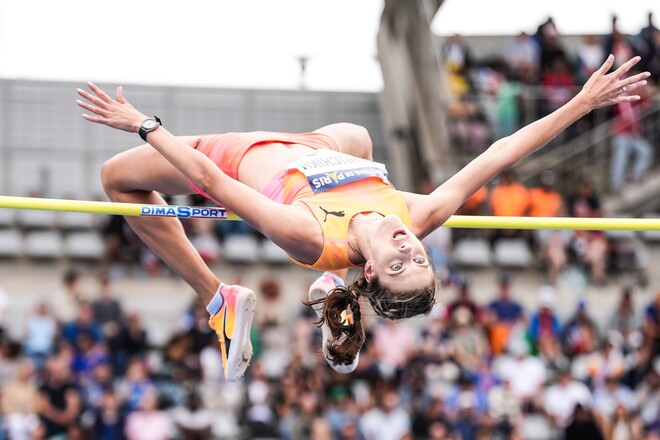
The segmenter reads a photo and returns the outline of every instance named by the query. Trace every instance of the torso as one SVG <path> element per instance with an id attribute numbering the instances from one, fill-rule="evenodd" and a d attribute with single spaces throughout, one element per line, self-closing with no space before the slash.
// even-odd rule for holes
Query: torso
<path id="1" fill-rule="evenodd" d="M 297 144 L 289 144 L 285 145 L 281 143 L 272 142 L 262 145 L 257 145 L 249 149 L 245 155 L 238 169 L 238 176 L 240 181 L 260 192 L 269 181 L 279 172 L 296 160 L 316 150 L 305 145 Z"/>

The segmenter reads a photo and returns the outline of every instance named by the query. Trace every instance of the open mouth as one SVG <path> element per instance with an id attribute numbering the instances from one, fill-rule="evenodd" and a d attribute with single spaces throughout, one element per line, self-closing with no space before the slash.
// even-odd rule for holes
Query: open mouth
<path id="1" fill-rule="evenodd" d="M 401 229 L 395 231 L 394 232 L 392 236 L 393 239 L 398 240 L 402 239 L 407 238 L 407 234 L 405 230 Z"/>

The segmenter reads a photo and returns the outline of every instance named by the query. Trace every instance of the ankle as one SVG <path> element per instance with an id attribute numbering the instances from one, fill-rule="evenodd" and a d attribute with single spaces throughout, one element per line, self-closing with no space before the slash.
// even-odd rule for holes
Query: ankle
<path id="1" fill-rule="evenodd" d="M 224 304 L 224 298 L 221 292 L 222 288 L 226 285 L 223 283 L 221 283 L 213 297 L 206 307 L 207 312 L 212 316 L 213 316 L 219 312 Z"/>

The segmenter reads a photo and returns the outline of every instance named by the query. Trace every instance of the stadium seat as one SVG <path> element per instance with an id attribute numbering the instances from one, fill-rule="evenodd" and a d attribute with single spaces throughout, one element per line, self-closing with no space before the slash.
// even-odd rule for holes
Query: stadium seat
<path id="1" fill-rule="evenodd" d="M 87 230 L 95 228 L 95 214 L 72 212 L 62 212 L 59 217 L 59 225 L 62 229 L 66 231 L 75 230 Z"/>
<path id="2" fill-rule="evenodd" d="M 100 234 L 95 232 L 73 232 L 68 234 L 67 234 L 64 240 L 64 255 L 69 258 L 73 259 L 92 260 L 98 260 L 102 259 L 105 253 L 105 245 Z"/>
<path id="3" fill-rule="evenodd" d="M 10 227 L 14 225 L 16 217 L 16 210 L 10 209 L 0 209 L 0 227 Z"/>
<path id="4" fill-rule="evenodd" d="M 19 258 L 23 253 L 23 238 L 21 232 L 16 229 L 2 229 L 0 232 L 0 257 L 7 258 Z"/>
<path id="5" fill-rule="evenodd" d="M 58 217 L 56 212 L 50 211 L 28 210 L 19 210 L 16 215 L 16 219 L 19 226 L 25 229 L 52 229 L 57 225 Z"/>
<path id="6" fill-rule="evenodd" d="M 236 263 L 256 263 L 259 259 L 259 244 L 257 239 L 251 235 L 243 234 L 233 234 L 226 237 L 223 248 L 223 256 L 226 261 Z"/>
<path id="7" fill-rule="evenodd" d="M 462 239 L 456 243 L 451 254 L 451 258 L 454 264 L 467 267 L 485 267 L 490 265 L 492 261 L 491 252 L 488 241 L 484 239 L 479 239 L 470 238 L 466 239 Z"/>
<path id="8" fill-rule="evenodd" d="M 25 255 L 31 258 L 42 259 L 55 259 L 63 257 L 63 241 L 61 236 L 58 232 L 52 231 L 34 231 L 26 234 L 25 239 Z"/>
<path id="9" fill-rule="evenodd" d="M 498 266 L 507 267 L 528 268 L 533 262 L 533 256 L 528 244 L 524 239 L 499 239 L 495 242 L 494 249 L 494 256 L 495 262 Z"/>
<path id="10" fill-rule="evenodd" d="M 274 264 L 281 264 L 290 263 L 291 261 L 285 251 L 278 246 L 270 240 L 266 239 L 261 242 L 260 248 L 260 256 L 261 260 L 267 263 Z"/>

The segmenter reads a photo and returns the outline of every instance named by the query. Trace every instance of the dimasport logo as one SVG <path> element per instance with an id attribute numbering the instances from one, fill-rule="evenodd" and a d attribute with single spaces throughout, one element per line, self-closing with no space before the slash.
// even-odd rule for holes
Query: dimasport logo
<path id="1" fill-rule="evenodd" d="M 155 206 L 143 205 L 141 207 L 140 216 L 147 216 L 173 217 L 184 218 L 204 218 L 223 219 L 227 218 L 227 213 L 224 208 L 204 207 L 174 206 Z"/>

